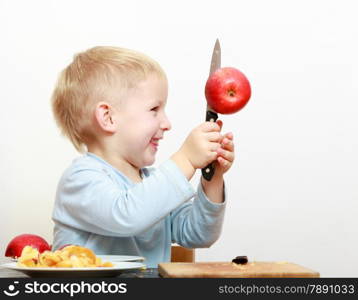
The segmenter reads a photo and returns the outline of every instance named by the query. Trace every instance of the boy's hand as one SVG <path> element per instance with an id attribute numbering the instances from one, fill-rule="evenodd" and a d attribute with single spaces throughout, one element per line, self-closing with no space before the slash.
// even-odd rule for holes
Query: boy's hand
<path id="1" fill-rule="evenodd" d="M 221 175 L 228 171 L 231 167 L 235 158 L 234 148 L 233 137 L 233 133 L 229 132 L 224 135 L 222 140 L 220 144 L 220 148 L 217 149 L 217 153 L 218 155 L 217 160 L 215 163 L 215 173 L 217 173 L 217 175 Z M 222 122 L 218 120 L 220 127 L 222 127 Z"/>
<path id="2" fill-rule="evenodd" d="M 221 127 L 218 123 L 212 122 L 205 122 L 192 130 L 179 150 L 172 157 L 173 161 L 180 167 L 188 179 L 192 177 L 196 169 L 203 168 L 215 160 L 218 156 L 217 150 L 221 147 L 220 143 L 223 139 L 223 137 L 220 133 Z"/>
<path id="3" fill-rule="evenodd" d="M 234 152 L 233 134 L 230 132 L 225 134 L 220 142 L 220 146 L 217 150 L 218 155 L 217 159 L 214 163 L 215 172 L 213 177 L 210 182 L 201 177 L 201 182 L 205 193 L 210 201 L 214 202 L 219 203 L 223 202 L 224 198 L 224 183 L 223 174 L 229 170 L 233 163 L 235 157 Z M 220 127 L 222 127 L 222 121 L 218 120 L 217 122 Z"/>
<path id="4" fill-rule="evenodd" d="M 187 138 L 179 151 L 182 151 L 187 158 L 195 169 L 200 169 L 206 166 L 217 158 L 218 155 L 216 151 L 219 149 L 222 136 L 220 133 L 221 128 L 220 125 L 215 122 L 206 122 L 193 129 Z"/>

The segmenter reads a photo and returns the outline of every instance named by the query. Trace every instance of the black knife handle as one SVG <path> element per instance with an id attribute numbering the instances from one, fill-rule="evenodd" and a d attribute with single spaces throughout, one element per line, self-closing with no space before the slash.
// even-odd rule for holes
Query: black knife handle
<path id="1" fill-rule="evenodd" d="M 207 110 L 206 113 L 206 121 L 211 122 L 216 122 L 216 121 L 218 118 L 218 114 L 215 112 L 213 112 L 209 110 Z"/>
<path id="2" fill-rule="evenodd" d="M 202 173 L 202 176 L 208 181 L 210 181 L 212 178 L 215 172 L 214 163 L 212 162 L 204 168 L 201 169 Z M 207 110 L 206 115 L 206 121 L 211 122 L 216 122 L 216 121 L 218 118 L 218 114 L 214 112 Z"/>

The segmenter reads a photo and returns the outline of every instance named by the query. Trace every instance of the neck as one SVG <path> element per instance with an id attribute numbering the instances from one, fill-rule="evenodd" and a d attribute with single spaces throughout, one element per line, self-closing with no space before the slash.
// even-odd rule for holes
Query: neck
<path id="1" fill-rule="evenodd" d="M 102 149 L 98 147 L 92 146 L 88 146 L 88 152 L 90 152 L 100 157 L 117 169 L 131 180 L 136 183 L 143 181 L 140 175 L 140 170 L 138 167 L 134 166 L 124 159 L 117 154 L 114 153 L 108 150 Z"/>

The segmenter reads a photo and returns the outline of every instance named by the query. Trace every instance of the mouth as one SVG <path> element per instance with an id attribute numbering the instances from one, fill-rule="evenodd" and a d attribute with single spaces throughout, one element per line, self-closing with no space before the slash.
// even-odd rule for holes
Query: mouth
<path id="1" fill-rule="evenodd" d="M 151 145 L 157 150 L 157 149 L 159 145 L 159 140 L 162 138 L 152 138 L 150 142 Z"/>

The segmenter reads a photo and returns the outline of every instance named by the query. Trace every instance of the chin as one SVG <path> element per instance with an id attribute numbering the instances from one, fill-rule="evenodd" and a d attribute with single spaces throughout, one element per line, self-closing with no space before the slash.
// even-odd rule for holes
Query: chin
<path id="1" fill-rule="evenodd" d="M 152 161 L 147 163 L 142 167 L 147 167 L 153 165 L 155 161 Z"/>
<path id="2" fill-rule="evenodd" d="M 143 167 L 150 166 L 154 164 L 155 160 L 155 158 L 150 159 L 146 160 L 145 160 L 143 164 Z"/>

